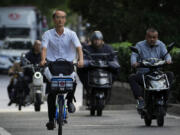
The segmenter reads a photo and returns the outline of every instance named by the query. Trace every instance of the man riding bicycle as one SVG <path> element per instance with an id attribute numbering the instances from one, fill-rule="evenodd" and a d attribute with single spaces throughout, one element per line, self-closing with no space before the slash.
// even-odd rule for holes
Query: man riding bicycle
<path id="1" fill-rule="evenodd" d="M 62 59 L 66 61 L 69 65 L 73 66 L 72 62 L 74 61 L 76 57 L 76 52 L 78 55 L 78 65 L 76 65 L 80 68 L 83 67 L 83 54 L 80 42 L 75 32 L 69 29 L 64 27 L 66 20 L 66 14 L 65 12 L 60 10 L 56 10 L 53 14 L 52 18 L 55 25 L 55 28 L 49 30 L 45 32 L 42 38 L 42 47 L 41 65 L 43 65 L 46 63 L 46 59 L 50 62 L 54 62 L 58 60 L 58 59 Z M 56 94 L 52 94 L 50 85 L 49 81 L 47 84 L 46 93 L 48 93 L 48 101 L 47 99 L 48 105 L 48 111 L 49 121 L 46 125 L 48 130 L 53 130 L 55 126 L 54 120 L 55 114 L 56 104 L 55 106 L 56 98 Z M 75 90 L 75 85 L 74 88 L 73 92 L 68 93 L 67 98 L 68 111 L 71 113 L 75 112 L 75 107 L 73 103 L 73 101 Z M 69 69 L 64 68 L 63 71 L 58 71 L 61 72 L 67 72 L 65 71 Z M 49 67 L 50 71 L 54 67 Z M 67 67 L 72 69 L 74 67 Z"/>

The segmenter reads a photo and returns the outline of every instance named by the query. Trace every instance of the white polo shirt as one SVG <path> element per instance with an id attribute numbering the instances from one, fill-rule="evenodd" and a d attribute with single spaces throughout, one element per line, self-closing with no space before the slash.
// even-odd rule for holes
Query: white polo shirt
<path id="1" fill-rule="evenodd" d="M 76 48 L 81 46 L 80 42 L 75 32 L 67 28 L 64 28 L 64 33 L 59 36 L 56 31 L 55 29 L 51 29 L 45 32 L 42 37 L 42 47 L 48 48 L 47 49 L 47 54 L 46 56 L 47 60 L 51 61 L 55 61 L 60 58 L 67 60 L 72 62 L 76 57 Z"/>

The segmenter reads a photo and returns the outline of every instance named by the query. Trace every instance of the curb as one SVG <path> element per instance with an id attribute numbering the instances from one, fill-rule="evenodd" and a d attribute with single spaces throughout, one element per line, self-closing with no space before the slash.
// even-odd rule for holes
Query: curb
<path id="1" fill-rule="evenodd" d="M 180 104 L 169 104 L 168 107 L 168 113 L 175 115 L 176 115 L 180 116 Z"/>
<path id="2" fill-rule="evenodd" d="M 127 104 L 123 105 L 106 105 L 104 109 L 105 110 L 136 110 L 136 104 Z M 168 107 L 167 111 L 169 114 L 176 115 L 180 116 L 180 104 L 169 104 Z M 88 110 L 86 109 L 87 107 L 86 106 L 82 106 L 78 109 L 81 111 Z"/>
<path id="3" fill-rule="evenodd" d="M 136 105 L 134 104 L 126 104 L 124 105 L 106 105 L 104 109 L 105 110 L 113 110 L 111 111 L 120 110 L 135 110 L 136 109 Z M 88 110 L 87 107 L 88 106 L 82 106 L 78 109 L 81 111 Z"/>

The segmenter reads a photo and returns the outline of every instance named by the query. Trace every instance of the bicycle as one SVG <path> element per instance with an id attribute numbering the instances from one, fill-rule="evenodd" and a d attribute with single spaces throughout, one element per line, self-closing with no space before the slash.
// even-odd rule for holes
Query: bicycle
<path id="1" fill-rule="evenodd" d="M 51 89 L 56 95 L 56 109 L 55 120 L 58 125 L 58 135 L 62 135 L 62 132 L 63 128 L 62 128 L 65 123 L 67 123 L 67 109 L 65 99 L 65 94 L 66 94 L 73 91 L 74 87 L 74 85 L 76 82 L 76 73 L 74 71 L 69 75 L 60 74 L 55 76 L 52 76 L 51 71 L 50 73 L 48 66 L 45 70 L 46 75 L 45 73 L 46 78 L 50 78 L 48 79 L 51 83 Z M 77 64 L 72 64 L 75 65 Z"/>

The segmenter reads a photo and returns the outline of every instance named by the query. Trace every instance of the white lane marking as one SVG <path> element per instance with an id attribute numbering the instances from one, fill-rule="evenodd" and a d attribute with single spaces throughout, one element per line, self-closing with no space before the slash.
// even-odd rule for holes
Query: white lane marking
<path id="1" fill-rule="evenodd" d="M 0 127 L 0 135 L 12 135 L 4 129 L 5 128 Z"/>
<path id="2" fill-rule="evenodd" d="M 75 127 L 79 126 L 77 127 L 111 127 L 109 126 L 114 127 L 118 127 L 123 125 L 120 124 L 114 124 L 112 125 L 108 124 L 110 125 L 105 125 L 101 124 L 100 126 L 100 124 L 96 125 L 98 124 L 94 124 L 92 125 L 70 125 L 73 127 L 74 126 Z"/>

